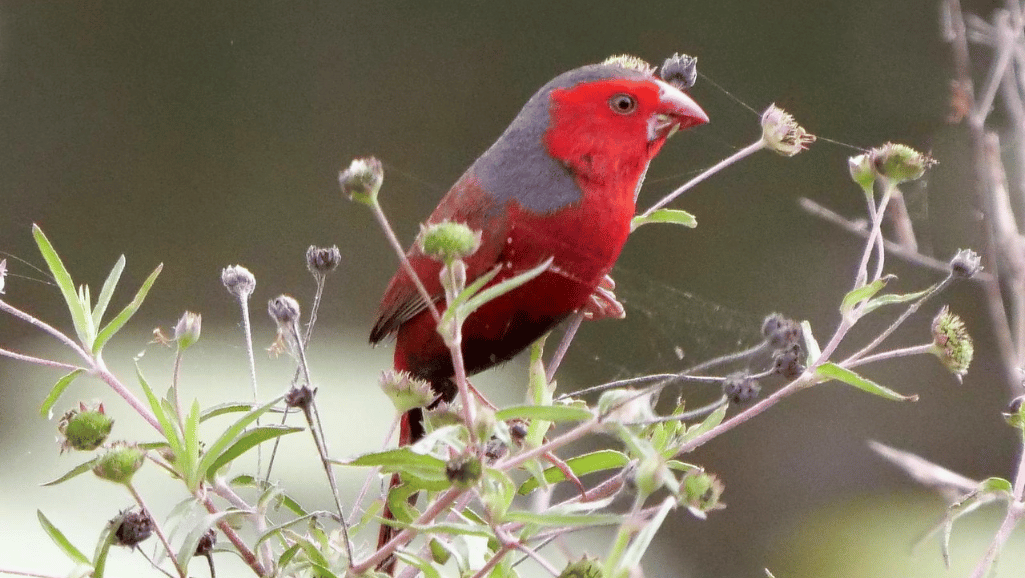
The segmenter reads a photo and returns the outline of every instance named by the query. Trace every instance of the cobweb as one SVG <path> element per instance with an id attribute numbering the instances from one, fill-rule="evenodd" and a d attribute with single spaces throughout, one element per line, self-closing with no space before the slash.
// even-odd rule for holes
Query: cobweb
<path id="1" fill-rule="evenodd" d="M 618 266 L 611 273 L 617 284 L 616 293 L 626 310 L 626 319 L 586 324 L 572 345 L 567 359 L 577 370 L 585 365 L 601 379 L 624 379 L 653 373 L 678 372 L 708 359 L 744 349 L 762 341 L 761 330 L 763 315 L 740 311 L 717 303 L 709 299 L 660 281 L 645 273 Z"/>

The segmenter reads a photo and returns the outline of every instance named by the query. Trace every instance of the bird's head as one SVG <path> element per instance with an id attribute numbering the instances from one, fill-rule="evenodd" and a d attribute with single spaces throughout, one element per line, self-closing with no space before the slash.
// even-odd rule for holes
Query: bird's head
<path id="1" fill-rule="evenodd" d="M 601 64 L 584 67 L 566 73 L 549 83 L 549 125 L 544 137 L 550 155 L 582 176 L 603 180 L 626 171 L 638 164 L 645 166 L 656 155 L 667 138 L 678 130 L 706 123 L 709 119 L 702 109 L 688 96 L 676 87 L 656 77 L 652 67 L 634 57 L 614 57 Z"/>

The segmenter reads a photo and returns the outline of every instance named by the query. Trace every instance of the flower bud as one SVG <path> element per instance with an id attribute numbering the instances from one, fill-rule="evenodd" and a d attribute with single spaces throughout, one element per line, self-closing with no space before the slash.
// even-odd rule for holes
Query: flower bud
<path id="1" fill-rule="evenodd" d="M 869 154 L 873 165 L 877 173 L 895 183 L 899 183 L 918 179 L 924 174 L 925 170 L 936 164 L 934 159 L 907 146 L 900 144 L 889 143 L 871 150 Z"/>
<path id="2" fill-rule="evenodd" d="M 233 265 L 222 270 L 221 277 L 222 282 L 226 289 L 237 298 L 243 300 L 248 299 L 255 289 L 256 281 L 254 275 L 247 269 L 240 265 Z"/>
<path id="3" fill-rule="evenodd" d="M 145 452 L 136 445 L 125 442 L 116 442 L 105 453 L 93 462 L 93 472 L 100 478 L 120 484 L 129 484 L 135 472 L 139 470 L 145 461 Z"/>
<path id="4" fill-rule="evenodd" d="M 815 136 L 806 132 L 804 128 L 800 126 L 790 114 L 773 104 L 768 107 L 761 117 L 762 135 L 761 139 L 765 146 L 783 156 L 793 156 L 805 149 L 816 140 Z"/>
<path id="5" fill-rule="evenodd" d="M 707 511 L 725 508 L 719 501 L 725 486 L 715 475 L 701 471 L 686 474 L 681 485 L 681 500 L 695 516 L 703 519 Z"/>
<path id="6" fill-rule="evenodd" d="M 601 561 L 585 556 L 581 560 L 569 563 L 559 575 L 558 578 L 604 578 Z"/>
<path id="7" fill-rule="evenodd" d="M 440 261 L 447 262 L 457 259 L 463 259 L 473 254 L 480 247 L 482 235 L 480 231 L 474 231 L 464 224 L 448 221 L 430 224 L 422 227 L 418 240 L 420 250 L 426 255 Z"/>
<path id="8" fill-rule="evenodd" d="M 117 545 L 133 548 L 150 537 L 153 533 L 154 523 L 146 510 L 136 511 L 129 510 L 121 513 L 109 522 L 110 526 L 114 529 L 113 534 Z"/>
<path id="9" fill-rule="evenodd" d="M 374 157 L 368 157 L 354 159 L 346 170 L 339 174 L 339 183 L 342 190 L 350 199 L 368 205 L 374 205 L 383 180 L 383 168 L 381 162 Z"/>
<path id="10" fill-rule="evenodd" d="M 864 189 L 871 191 L 877 175 L 870 158 L 868 154 L 863 154 L 848 158 L 848 164 L 850 173 L 852 180 Z"/>
<path id="11" fill-rule="evenodd" d="M 696 67 L 698 58 L 688 55 L 676 53 L 671 57 L 666 59 L 660 68 L 659 75 L 664 81 L 684 92 L 695 85 L 697 72 Z"/>
<path id="12" fill-rule="evenodd" d="M 933 344 L 932 352 L 936 355 L 948 370 L 960 381 L 967 372 L 973 358 L 974 348 L 971 337 L 968 333 L 961 318 L 950 312 L 948 307 L 944 306 L 934 319 L 932 324 Z"/>
<path id="13" fill-rule="evenodd" d="M 464 454 L 456 457 L 447 462 L 445 471 L 447 479 L 456 487 L 462 489 L 467 489 L 471 487 L 479 481 L 482 475 L 482 465 L 480 459 L 476 456 Z"/>
<path id="14" fill-rule="evenodd" d="M 300 314 L 300 307 L 298 301 L 287 295 L 281 295 L 268 301 L 268 313 L 278 326 L 280 328 L 290 326 L 298 321 Z"/>
<path id="15" fill-rule="evenodd" d="M 962 249 L 957 252 L 950 262 L 950 270 L 952 275 L 957 278 L 966 279 L 973 277 L 981 268 L 981 257 L 976 253 L 969 249 Z"/>
<path id="16" fill-rule="evenodd" d="M 175 327 L 173 339 L 177 344 L 179 350 L 184 351 L 199 340 L 201 333 L 201 325 L 202 319 L 201 314 L 186 311 L 180 318 Z"/>
<path id="17" fill-rule="evenodd" d="M 321 248 L 312 245 L 307 249 L 306 256 L 308 270 L 315 276 L 325 275 L 335 269 L 339 265 L 341 258 L 340 252 L 337 246 Z"/>
<path id="18" fill-rule="evenodd" d="M 432 403 L 436 396 L 427 381 L 413 377 L 409 372 L 388 370 L 382 372 L 379 382 L 382 391 L 389 397 L 398 413 L 404 413 L 412 409 L 424 407 Z"/>
<path id="19" fill-rule="evenodd" d="M 91 408 L 81 403 L 79 410 L 70 410 L 61 417 L 58 424 L 58 429 L 62 435 L 61 450 L 70 449 L 82 451 L 91 451 L 100 446 L 106 439 L 112 429 L 113 420 L 104 413 L 103 405 L 99 404 L 96 408 Z"/>

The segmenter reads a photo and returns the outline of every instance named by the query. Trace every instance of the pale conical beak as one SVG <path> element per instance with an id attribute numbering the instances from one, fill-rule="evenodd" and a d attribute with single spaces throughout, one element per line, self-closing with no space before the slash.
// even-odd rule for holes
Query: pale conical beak
<path id="1" fill-rule="evenodd" d="M 661 80 L 655 80 L 661 90 L 660 99 L 664 106 L 662 111 L 651 118 L 651 137 L 662 136 L 668 128 L 670 135 L 677 130 L 700 125 L 709 122 L 708 116 L 694 100 L 675 87 Z"/>

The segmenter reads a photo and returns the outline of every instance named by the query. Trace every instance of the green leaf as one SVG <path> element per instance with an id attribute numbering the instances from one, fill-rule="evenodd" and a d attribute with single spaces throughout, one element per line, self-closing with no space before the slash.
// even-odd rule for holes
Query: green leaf
<path id="1" fill-rule="evenodd" d="M 863 310 L 863 314 L 867 314 L 876 309 L 882 306 L 894 304 L 900 304 L 905 303 L 919 299 L 925 296 L 934 290 L 934 286 L 918 292 L 903 294 L 885 294 L 874 298 L 865 303 Z"/>
<path id="2" fill-rule="evenodd" d="M 572 458 L 564 462 L 577 477 L 591 473 L 624 467 L 629 461 L 629 457 L 624 453 L 613 450 L 600 450 Z M 545 482 L 552 483 L 563 481 L 566 477 L 562 470 L 553 466 L 544 471 Z M 516 491 L 521 495 L 527 495 L 539 487 L 539 480 L 530 477 Z"/>
<path id="3" fill-rule="evenodd" d="M 75 288 L 74 282 L 54 248 L 38 225 L 33 224 L 32 230 L 34 238 L 42 256 L 46 262 L 49 269 L 65 300 L 80 342 L 87 347 L 91 346 L 94 329 L 87 307 L 83 305 Z"/>
<path id="4" fill-rule="evenodd" d="M 147 278 L 143 283 L 130 303 L 116 316 L 99 331 L 95 341 L 92 345 L 92 352 L 97 353 L 101 351 L 106 342 L 126 324 L 141 306 L 146 296 L 162 269 L 163 264 L 159 264 L 156 268 Z"/>
<path id="5" fill-rule="evenodd" d="M 686 432 L 682 437 L 682 441 L 688 441 L 697 437 L 709 431 L 720 424 L 725 417 L 729 404 L 724 404 L 708 415 L 700 424 L 689 427 Z"/>
<path id="6" fill-rule="evenodd" d="M 252 402 L 228 402 L 213 406 L 201 412 L 200 419 L 201 423 L 211 418 L 232 413 L 248 412 L 258 406 Z"/>
<path id="7" fill-rule="evenodd" d="M 181 471 L 184 476 L 185 482 L 192 492 L 196 492 L 203 478 L 205 470 L 200 468 L 200 459 L 199 416 L 200 410 L 198 400 L 194 400 L 189 412 L 182 427 L 185 457 L 181 459 Z M 174 410 L 165 410 L 169 414 Z M 210 454 L 204 454 L 204 459 Z"/>
<path id="8" fill-rule="evenodd" d="M 65 375 L 59 379 L 50 391 L 40 407 L 40 415 L 48 419 L 52 418 L 52 408 L 70 384 L 85 370 L 83 369 L 76 369 Z"/>
<path id="9" fill-rule="evenodd" d="M 202 457 L 197 468 L 198 478 L 200 480 L 207 476 L 211 469 L 212 464 L 232 445 L 238 440 L 247 426 L 254 422 L 264 413 L 283 399 L 282 395 L 249 412 L 230 426 L 207 448 L 206 452 Z M 198 409 L 196 418 L 198 423 Z"/>
<path id="10" fill-rule="evenodd" d="M 984 480 L 979 484 L 978 491 L 983 492 L 987 492 L 1000 494 L 1004 494 L 1008 497 L 1011 497 L 1013 492 L 1013 487 L 1010 481 L 1006 479 L 998 477 L 991 477 Z"/>
<path id="11" fill-rule="evenodd" d="M 682 210 L 668 209 L 663 208 L 657 210 L 646 216 L 636 216 L 631 221 L 631 233 L 643 225 L 651 223 L 664 223 L 681 225 L 686 227 L 693 228 L 697 227 L 697 220 L 694 215 Z"/>
<path id="12" fill-rule="evenodd" d="M 915 395 L 906 396 L 899 393 L 863 377 L 856 373 L 831 362 L 820 365 L 816 370 L 816 374 L 822 377 L 837 380 L 872 394 L 894 401 L 917 401 L 919 396 Z"/>
<path id="13" fill-rule="evenodd" d="M 441 578 L 441 575 L 431 562 L 410 554 L 399 549 L 396 554 L 399 559 L 406 564 L 413 566 L 420 570 L 426 578 Z"/>
<path id="14" fill-rule="evenodd" d="M 299 503 L 284 492 L 280 492 L 275 498 L 278 504 L 275 508 L 275 510 L 280 506 L 284 506 L 287 510 L 300 517 L 305 517 L 309 513 Z M 231 486 L 250 487 L 266 490 L 272 485 L 260 480 L 256 480 L 252 475 L 244 474 L 235 477 L 229 482 Z"/>
<path id="15" fill-rule="evenodd" d="M 308 519 L 320 516 L 323 512 L 312 512 L 297 518 L 295 518 L 272 527 L 259 536 L 255 543 L 250 547 L 254 550 L 261 544 L 268 539 L 281 532 L 291 526 Z"/>
<path id="16" fill-rule="evenodd" d="M 175 558 L 179 566 L 183 568 L 187 568 L 189 562 L 195 555 L 196 548 L 200 540 L 207 531 L 224 518 L 229 515 L 233 515 L 237 513 L 232 511 L 222 511 L 215 514 L 210 514 L 203 516 L 199 523 L 191 529 L 180 546 Z"/>
<path id="17" fill-rule="evenodd" d="M 152 412 L 158 421 L 170 448 L 180 469 L 179 461 L 186 459 L 184 448 L 184 442 L 179 435 L 178 430 L 169 418 L 160 401 L 155 395 L 142 373 L 136 361 L 136 376 L 146 396 Z"/>
<path id="18" fill-rule="evenodd" d="M 54 486 L 64 482 L 91 470 L 95 462 L 95 458 L 87 461 L 76 466 L 58 478 L 48 482 L 41 484 L 41 486 L 46 487 Z"/>
<path id="19" fill-rule="evenodd" d="M 561 422 L 565 421 L 580 422 L 585 421 L 594 417 L 593 413 L 588 409 L 578 406 L 556 405 L 543 406 L 533 405 L 521 405 L 504 408 L 496 412 L 494 417 L 500 421 L 505 421 L 518 418 L 527 419 L 536 419 L 554 422 Z"/>
<path id="20" fill-rule="evenodd" d="M 674 505 L 674 498 L 666 498 L 658 510 L 636 535 L 625 552 L 617 568 L 624 569 L 639 567 L 643 557 L 667 515 Z"/>
<path id="21" fill-rule="evenodd" d="M 110 548 L 114 544 L 116 529 L 109 523 L 104 526 L 97 543 L 92 564 L 93 570 L 92 578 L 103 578 L 105 571 L 105 567 Z"/>
<path id="22" fill-rule="evenodd" d="M 236 442 L 215 459 L 206 473 L 208 478 L 212 478 L 220 468 L 259 444 L 272 439 L 295 432 L 304 431 L 304 427 L 294 427 L 278 425 L 264 425 L 248 430 L 240 436 Z"/>
<path id="23" fill-rule="evenodd" d="M 433 456 L 416 453 L 408 447 L 403 447 L 390 450 L 365 454 L 347 462 L 338 462 L 343 465 L 358 466 L 380 467 L 384 473 L 402 473 L 404 484 L 409 485 L 416 490 L 423 489 L 435 491 L 446 489 L 451 485 L 445 473 L 446 462 Z"/>
<path id="24" fill-rule="evenodd" d="M 843 298 L 840 308 L 840 313 L 846 318 L 854 309 L 861 302 L 871 298 L 884 288 L 889 281 L 896 277 L 892 275 L 887 275 L 870 283 L 850 291 Z"/>
<path id="25" fill-rule="evenodd" d="M 73 562 L 92 567 L 92 562 L 82 552 L 72 545 L 63 533 L 52 524 L 40 510 L 37 510 L 37 517 L 43 529 L 51 539 Z"/>
<path id="26" fill-rule="evenodd" d="M 295 544 L 282 553 L 277 562 L 278 568 L 286 569 L 289 563 L 301 549 L 300 544 Z M 291 573 L 286 573 L 282 575 L 291 575 Z"/>
<path id="27" fill-rule="evenodd" d="M 450 306 L 445 315 L 439 328 L 444 326 L 445 321 L 450 320 L 449 311 L 457 311 L 460 318 L 465 319 L 477 309 L 486 303 L 520 286 L 537 277 L 547 270 L 554 261 L 553 257 L 547 259 L 534 268 L 522 272 L 475 294 L 463 304 L 456 306 Z"/>
<path id="28" fill-rule="evenodd" d="M 577 527 L 614 525 L 623 522 L 623 516 L 615 514 L 569 514 L 555 513 L 550 510 L 543 513 L 538 513 L 523 511 L 511 511 L 506 513 L 502 520 L 504 522 L 518 522 L 540 526 Z"/>
<path id="29" fill-rule="evenodd" d="M 100 326 L 104 314 L 123 271 L 126 263 L 125 256 L 122 254 L 110 272 L 102 287 L 101 292 L 95 305 L 92 312 L 92 319 L 94 327 Z"/>

